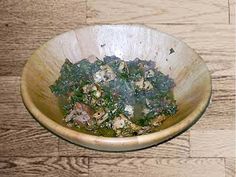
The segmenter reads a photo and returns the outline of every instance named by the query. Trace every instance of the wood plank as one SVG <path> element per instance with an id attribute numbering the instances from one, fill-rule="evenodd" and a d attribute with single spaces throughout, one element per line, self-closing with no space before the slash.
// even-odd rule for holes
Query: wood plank
<path id="1" fill-rule="evenodd" d="M 227 0 L 213 0 L 203 1 L 205 0 L 194 1 L 182 0 L 181 2 L 175 1 L 148 0 L 144 1 L 122 0 L 117 1 L 107 0 L 88 0 L 87 4 L 88 8 L 87 15 L 87 22 L 90 23 L 141 23 L 145 22 L 148 23 L 214 23 L 228 23 L 228 4 Z"/>
<path id="2" fill-rule="evenodd" d="M 32 26 L 43 26 L 47 27 L 52 26 L 56 27 L 59 26 L 67 26 L 72 25 L 76 23 L 78 24 L 85 23 L 86 19 L 86 4 L 85 0 L 70 0 L 66 1 L 60 0 L 54 1 L 46 0 L 40 1 L 34 0 L 30 1 L 26 0 L 19 1 L 15 0 L 6 0 L 0 2 L 0 15 L 1 13 L 0 21 L 7 23 L 16 21 L 20 23 L 25 24 Z"/>
<path id="3" fill-rule="evenodd" d="M 89 164 L 89 177 L 118 177 L 122 176 L 129 177 L 158 177 L 207 177 L 225 177 L 224 164 L 224 160 L 215 158 L 155 158 L 149 158 L 151 159 L 143 158 L 91 158 Z"/>
<path id="4" fill-rule="evenodd" d="M 38 47 L 52 38 L 56 35 L 66 31 L 74 28 L 78 26 L 75 22 L 73 26 L 58 27 L 48 26 L 49 27 L 41 26 L 34 26 L 24 25 L 13 22 L 9 22 L 7 28 L 4 23 L 0 22 L 1 29 L 0 32 L 0 39 L 1 37 L 0 46 L 0 75 L 4 75 L 17 76 L 21 75 L 23 67 L 27 60 L 31 55 Z M 83 25 L 79 25 L 80 27 Z"/>
<path id="5" fill-rule="evenodd" d="M 233 55 L 228 56 L 216 55 L 212 54 L 214 55 L 201 54 L 200 56 L 202 57 L 208 68 L 210 72 L 213 79 L 216 79 L 216 77 L 229 76 L 234 76 L 235 74 L 235 56 Z"/>
<path id="6" fill-rule="evenodd" d="M 2 76 L 4 77 L 0 77 L 0 81 L 1 85 L 0 94 L 1 99 L 0 100 L 0 128 L 6 129 L 10 129 L 19 130 L 30 128 L 34 128 L 38 129 L 40 127 L 39 123 L 35 120 L 27 110 L 24 105 L 21 98 L 20 91 L 20 77 L 6 77 Z"/>
<path id="7" fill-rule="evenodd" d="M 0 2 L 0 15 L 0 23 L 1 27 L 0 36 L 1 39 L 0 44 L 0 49 L 7 50 L 15 50 L 11 52 L 13 52 L 17 49 L 23 49 L 21 50 L 30 49 L 35 49 L 45 42 L 49 39 L 58 34 L 76 27 L 76 26 L 81 24 L 85 24 L 86 20 L 86 4 L 85 0 L 73 0 L 67 1 L 59 0 L 56 2 L 48 0 L 45 0 L 41 2 L 24 0 L 20 3 L 17 1 L 6 0 Z"/>
<path id="8" fill-rule="evenodd" d="M 235 21 L 236 20 L 235 17 L 236 1 L 234 0 L 229 0 L 229 17 L 230 21 L 229 19 L 230 24 L 236 24 Z"/>
<path id="9" fill-rule="evenodd" d="M 58 138 L 47 130 L 43 128 L 15 130 L 13 126 L 12 129 L 0 129 L 0 156 L 24 156 L 28 157 L 37 156 L 54 156 L 58 155 Z"/>
<path id="10" fill-rule="evenodd" d="M 188 132 L 185 132 L 185 133 L 165 143 L 138 151 L 127 152 L 115 153 L 107 152 L 103 152 L 92 150 L 78 146 L 77 146 L 66 141 L 61 139 L 59 141 L 59 155 L 66 156 L 79 156 L 100 157 L 123 157 L 127 158 L 134 157 L 188 157 L 189 155 L 189 136 Z"/>
<path id="11" fill-rule="evenodd" d="M 212 101 L 205 112 L 195 125 L 194 125 L 190 128 L 193 130 L 213 130 L 218 129 L 225 130 L 229 129 L 230 130 L 234 130 L 235 124 L 235 100 L 233 100 L 227 101 L 227 97 L 225 101 L 225 99 L 221 100 L 216 100 Z M 213 100 L 214 98 L 214 92 L 213 94 Z"/>
<path id="12" fill-rule="evenodd" d="M 29 158 L 23 157 L 0 157 L 0 171 L 1 177 L 24 177 L 28 176 L 39 177 L 45 176 L 43 177 L 63 177 L 67 176 L 72 177 L 84 177 L 88 176 L 88 158 L 80 157 L 33 157 Z"/>
<path id="13" fill-rule="evenodd" d="M 186 25 L 167 25 L 151 24 L 145 23 L 145 25 L 150 27 L 170 34 L 182 40 L 188 44 L 191 47 L 196 50 L 199 54 L 216 55 L 222 55 L 222 59 L 229 55 L 234 56 L 235 52 L 235 42 L 234 44 L 235 31 L 234 33 L 235 28 L 233 25 L 215 24 L 208 24 Z"/>
<path id="14" fill-rule="evenodd" d="M 235 177 L 236 175 L 236 158 L 226 158 L 225 161 L 225 172 L 226 176 L 224 177 Z"/>
<path id="15" fill-rule="evenodd" d="M 202 129 L 208 130 L 221 129 L 227 129 L 234 130 L 235 124 L 235 68 L 234 60 L 226 64 L 225 60 L 219 56 L 217 57 L 209 55 L 205 55 L 201 57 L 203 57 L 207 64 L 212 76 L 212 96 L 211 101 L 206 111 L 200 119 L 200 120 L 191 128 L 195 130 Z"/>
<path id="16" fill-rule="evenodd" d="M 31 115 L 27 110 L 22 102 L 20 103 L 16 103 L 12 102 L 14 103 L 0 103 L 0 128 L 7 129 L 21 130 L 24 129 L 31 129 L 36 128 L 34 129 L 39 129 L 41 126 Z"/>
<path id="17" fill-rule="evenodd" d="M 190 133 L 190 156 L 193 157 L 235 157 L 235 144 L 236 140 L 235 135 L 235 130 L 191 130 Z"/>
<path id="18" fill-rule="evenodd" d="M 1 77 L 0 78 L 1 87 L 0 92 L 0 97 L 1 95 L 0 103 L 13 103 L 18 102 L 16 103 L 22 102 L 21 96 L 20 93 L 20 77 L 8 77 L 3 76 Z"/>
<path id="19" fill-rule="evenodd" d="M 122 176 L 173 177 L 235 177 L 235 157 L 234 153 L 235 145 L 231 141 L 236 138 L 232 132 L 235 128 L 235 40 L 235 27 L 231 24 L 235 24 L 235 0 L 211 0 L 207 1 L 201 0 L 196 2 L 185 0 L 180 2 L 155 0 L 138 1 L 128 0 L 113 1 L 109 0 L 88 0 L 88 13 L 86 14 L 86 0 L 52 1 L 7 0 L 0 2 L 0 81 L 1 85 L 0 96 L 0 177 L 17 176 L 38 176 L 55 177 L 73 176 L 110 177 Z M 166 143 L 139 151 L 120 153 L 113 153 L 101 152 L 76 146 L 57 137 L 39 125 L 28 112 L 22 102 L 19 89 L 20 77 L 7 77 L 11 76 L 20 76 L 24 65 L 26 61 L 34 50 L 54 36 L 77 26 L 83 26 L 86 22 L 86 15 L 88 23 L 145 23 L 149 26 L 169 33 L 181 39 L 197 51 L 204 59 L 212 75 L 213 93 L 211 103 L 203 116 L 189 131 Z"/>
<path id="20" fill-rule="evenodd" d="M 33 52 L 33 49 L 25 50 L 12 50 L 2 49 L 4 50 L 0 50 L 0 75 L 5 76 L 12 76 L 16 75 L 20 76 L 22 74 L 22 70 L 27 60 Z"/>
<path id="21" fill-rule="evenodd" d="M 0 33 L 1 40 L 0 43 L 0 50 L 6 50 L 10 52 L 19 52 L 16 50 L 31 50 L 31 52 L 36 49 L 41 45 L 46 42 L 50 39 L 57 35 L 75 28 L 84 26 L 85 25 L 74 23 L 69 26 L 63 26 L 59 27 L 51 26 L 42 26 L 38 25 L 34 26 L 31 26 L 27 24 L 23 24 L 16 22 L 12 21 L 14 22 L 9 21 L 7 24 L 2 21 L 0 21 L 1 30 Z"/>
<path id="22" fill-rule="evenodd" d="M 30 56 L 33 51 L 35 50 L 41 45 L 56 35 L 74 28 L 80 26 L 86 22 L 86 4 L 85 0 L 71 0 L 65 1 L 61 0 L 53 1 L 48 0 L 40 1 L 32 0 L 34 1 L 23 0 L 20 2 L 16 0 L 7 0 L 3 1 L 0 1 L 0 48 L 0 75 L 20 75 L 23 67 L 26 61 Z"/>

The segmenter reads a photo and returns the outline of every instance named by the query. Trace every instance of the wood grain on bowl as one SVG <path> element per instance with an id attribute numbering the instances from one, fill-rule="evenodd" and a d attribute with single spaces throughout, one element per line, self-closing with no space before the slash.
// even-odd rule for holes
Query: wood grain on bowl
<path id="1" fill-rule="evenodd" d="M 22 77 L 21 89 L 24 102 L 28 109 L 35 117 L 40 122 L 46 127 L 63 138 L 78 144 L 95 149 L 111 151 L 118 151 L 138 149 L 157 144 L 174 136 L 191 126 L 203 113 L 209 101 L 211 93 L 211 81 L 210 74 L 205 64 L 198 54 L 184 43 L 177 39 L 168 35 L 144 26 L 130 25 L 97 25 L 77 29 L 64 33 L 56 37 L 43 45 L 34 53 L 25 66 Z M 176 86 L 174 90 L 174 94 L 177 101 L 179 112 L 172 118 L 166 120 L 160 128 L 161 131 L 141 136 L 125 138 L 112 138 L 98 137 L 85 134 L 72 130 L 62 124 L 62 120 L 63 116 L 57 103 L 57 99 L 50 91 L 49 86 L 58 78 L 60 68 L 66 58 L 73 62 L 76 62 L 84 58 L 95 56 L 101 59 L 106 55 L 115 55 L 125 60 L 131 60 L 137 57 L 144 60 L 155 60 L 161 72 L 168 75 L 175 80 Z M 175 52 L 171 54 L 169 52 L 172 47 Z"/>

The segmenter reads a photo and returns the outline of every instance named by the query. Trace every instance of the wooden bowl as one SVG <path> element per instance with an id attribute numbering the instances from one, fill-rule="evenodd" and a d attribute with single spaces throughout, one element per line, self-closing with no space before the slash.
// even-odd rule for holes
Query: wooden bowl
<path id="1" fill-rule="evenodd" d="M 56 134 L 76 144 L 98 150 L 113 151 L 122 151 L 139 149 L 160 143 L 184 131 L 196 122 L 203 113 L 209 102 L 211 94 L 211 80 L 209 71 L 200 56 L 183 42 L 167 34 L 139 25 L 97 25 L 76 29 L 62 34 L 50 40 L 35 51 L 25 66 L 22 74 L 21 89 L 23 100 L 27 108 L 40 123 Z M 176 86 L 174 90 L 175 99 L 177 100 L 178 110 L 177 114 L 172 118 L 166 120 L 157 132 L 139 136 L 120 138 L 115 137 L 113 138 L 89 135 L 68 128 L 62 120 L 63 116 L 56 97 L 51 92 L 49 87 L 59 76 L 60 69 L 66 57 L 73 62 L 77 62 L 84 58 L 88 58 L 93 59 L 93 55 L 102 59 L 106 55 L 108 56 L 115 55 L 125 60 L 132 60 L 137 57 L 144 60 L 155 60 L 160 71 L 174 79 Z M 171 47 L 175 52 L 170 54 Z"/>

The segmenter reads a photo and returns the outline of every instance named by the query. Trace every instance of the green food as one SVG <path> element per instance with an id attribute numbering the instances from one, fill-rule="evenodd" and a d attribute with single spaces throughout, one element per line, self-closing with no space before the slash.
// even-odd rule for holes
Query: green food
<path id="1" fill-rule="evenodd" d="M 53 93 L 63 101 L 63 111 L 65 114 L 65 121 L 68 125 L 81 131 L 85 131 L 95 135 L 104 136 L 132 136 L 150 133 L 167 118 L 173 115 L 177 112 L 177 106 L 173 96 L 173 88 L 175 85 L 174 81 L 169 76 L 162 73 L 156 68 L 155 62 L 141 60 L 137 58 L 132 61 L 126 61 L 114 56 L 107 56 L 102 60 L 97 59 L 94 63 L 90 63 L 86 58 L 77 63 L 72 64 L 67 58 L 60 71 L 61 75 L 50 88 Z"/>

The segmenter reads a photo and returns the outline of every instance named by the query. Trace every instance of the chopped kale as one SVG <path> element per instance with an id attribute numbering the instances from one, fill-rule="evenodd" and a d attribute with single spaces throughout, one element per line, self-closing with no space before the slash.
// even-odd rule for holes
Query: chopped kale
<path id="1" fill-rule="evenodd" d="M 86 59 L 81 60 L 78 63 L 72 64 L 67 58 L 60 71 L 60 76 L 50 88 L 53 93 L 57 96 L 60 96 L 64 101 L 63 108 L 66 116 L 73 116 L 68 120 L 74 120 L 72 122 L 76 128 L 83 127 L 83 129 L 87 129 L 97 135 L 106 136 L 132 136 L 138 134 L 142 134 L 145 132 L 139 127 L 147 126 L 151 126 L 151 120 L 158 116 L 173 116 L 177 111 L 177 107 L 172 90 L 175 85 L 174 81 L 169 76 L 162 73 L 156 68 L 156 63 L 152 61 L 141 60 L 137 58 L 131 61 L 125 61 L 115 56 L 105 56 L 103 60 L 97 59 L 93 64 Z M 90 115 L 90 122 L 82 122 L 87 119 L 81 119 L 81 113 L 79 113 L 78 103 L 88 106 L 91 112 L 95 112 L 94 115 Z M 170 54 L 175 51 L 171 48 L 170 50 Z M 116 120 L 120 121 L 118 125 Z M 121 116 L 122 114 L 125 118 Z"/>

